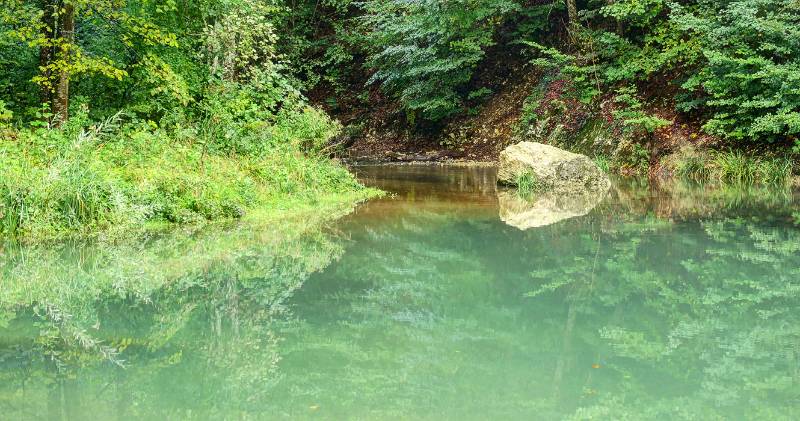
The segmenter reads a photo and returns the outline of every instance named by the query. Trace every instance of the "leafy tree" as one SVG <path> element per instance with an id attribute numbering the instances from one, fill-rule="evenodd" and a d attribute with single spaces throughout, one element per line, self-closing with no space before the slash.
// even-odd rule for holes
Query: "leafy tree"
<path id="1" fill-rule="evenodd" d="M 736 140 L 776 140 L 786 135 L 797 136 L 800 132 L 800 90 L 796 89 L 800 81 L 800 4 L 793 0 L 740 0 L 715 2 L 700 0 L 695 8 L 672 4 L 672 19 L 685 36 L 698 40 L 702 48 L 703 60 L 699 71 L 683 84 L 683 88 L 695 94 L 696 102 L 686 102 L 682 104 L 685 110 L 703 106 L 710 110 L 711 116 L 705 127 L 709 132 Z"/>
<path id="2" fill-rule="evenodd" d="M 39 51 L 38 73 L 32 80 L 41 87 L 41 102 L 49 108 L 56 123 L 60 124 L 67 120 L 69 114 L 70 82 L 85 74 L 98 74 L 114 79 L 120 80 L 128 75 L 127 70 L 109 54 L 103 54 L 90 44 L 96 32 L 110 31 L 116 33 L 115 39 L 117 49 L 138 46 L 177 46 L 175 36 L 154 25 L 143 12 L 150 2 L 145 2 L 138 7 L 130 7 L 124 2 L 108 0 L 50 0 L 35 2 L 28 2 L 20 0 L 3 0 L 0 4 L 3 8 L 2 19 L 12 29 L 5 32 L 5 36 L 14 38 Z"/>
<path id="3" fill-rule="evenodd" d="M 585 29 L 580 39 L 583 46 L 589 46 L 584 65 L 596 67 L 609 85 L 639 80 L 667 79 L 679 84 L 677 109 L 683 112 L 693 112 L 705 118 L 707 132 L 732 140 L 774 141 L 798 135 L 800 129 L 800 98 L 797 93 L 799 44 L 800 9 L 795 1 L 742 0 L 712 1 L 620 0 L 599 5 L 585 15 L 599 29 Z M 602 29 L 606 17 L 630 29 L 613 32 Z"/>
<path id="4" fill-rule="evenodd" d="M 380 82 L 385 89 L 399 100 L 413 121 L 416 115 L 428 120 L 438 120 L 463 110 L 463 101 L 468 95 L 464 88 L 472 77 L 475 68 L 485 56 L 485 48 L 493 44 L 494 31 L 502 22 L 505 15 L 518 9 L 519 5 L 509 0 L 459 0 L 443 2 L 436 0 L 369 0 L 363 5 L 365 14 L 363 20 L 371 53 L 365 64 L 375 72 L 368 82 Z"/>

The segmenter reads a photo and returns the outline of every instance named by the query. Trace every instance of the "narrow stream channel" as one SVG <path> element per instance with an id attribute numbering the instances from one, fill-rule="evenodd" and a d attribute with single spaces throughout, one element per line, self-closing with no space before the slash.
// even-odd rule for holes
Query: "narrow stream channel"
<path id="1" fill-rule="evenodd" d="M 635 181 L 618 181 L 608 196 L 580 209 L 556 200 L 521 199 L 496 187 L 493 168 L 406 165 L 355 168 L 361 180 L 393 194 L 364 205 L 324 229 L 239 226 L 194 233 L 181 233 L 115 248 L 68 245 L 0 250 L 0 419 L 331 419 L 796 419 L 800 404 L 800 206 L 792 191 L 717 189 L 677 184 L 656 189 Z"/>

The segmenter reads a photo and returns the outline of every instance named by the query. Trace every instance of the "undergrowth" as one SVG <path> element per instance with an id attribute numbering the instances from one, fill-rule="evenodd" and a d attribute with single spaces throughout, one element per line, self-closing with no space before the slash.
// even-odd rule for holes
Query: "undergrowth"
<path id="1" fill-rule="evenodd" d="M 365 197 L 375 192 L 360 186 L 346 169 L 331 162 L 320 151 L 321 146 L 339 127 L 321 114 L 304 108 L 274 123 L 247 134 L 252 141 L 246 149 L 221 147 L 213 138 L 195 134 L 176 141 L 176 132 L 136 121 L 126 121 L 120 114 L 100 123 L 90 124 L 87 119 L 74 118 L 62 129 L 45 128 L 16 130 L 7 128 L 0 141 L 0 236 L 35 239 L 83 236 L 103 232 L 126 232 L 154 224 L 189 224 L 242 217 L 251 210 L 296 206 L 298 201 L 314 202 L 326 195 L 349 193 Z"/>

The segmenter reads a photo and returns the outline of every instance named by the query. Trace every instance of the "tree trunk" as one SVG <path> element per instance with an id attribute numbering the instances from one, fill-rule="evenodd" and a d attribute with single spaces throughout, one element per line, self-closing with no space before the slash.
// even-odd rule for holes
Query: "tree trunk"
<path id="1" fill-rule="evenodd" d="M 577 26 L 578 22 L 576 0 L 566 0 L 570 28 Z"/>
<path id="2" fill-rule="evenodd" d="M 53 92 L 52 77 L 50 68 L 53 58 L 54 53 L 53 42 L 55 38 L 56 25 L 55 18 L 57 11 L 57 5 L 52 1 L 46 0 L 41 3 L 43 12 L 42 23 L 43 24 L 42 33 L 44 39 L 43 43 L 40 47 L 39 64 L 41 76 L 47 81 L 41 85 L 40 99 L 42 104 L 48 106 L 48 109 L 52 110 Z"/>
<path id="3" fill-rule="evenodd" d="M 54 121 L 58 126 L 67 121 L 69 117 L 69 82 L 70 74 L 69 70 L 70 58 L 72 51 L 74 39 L 75 22 L 74 17 L 74 5 L 70 3 L 65 3 L 62 10 L 60 30 L 61 48 L 62 57 L 60 57 L 64 62 L 59 72 L 59 79 L 56 88 L 54 107 Z"/>

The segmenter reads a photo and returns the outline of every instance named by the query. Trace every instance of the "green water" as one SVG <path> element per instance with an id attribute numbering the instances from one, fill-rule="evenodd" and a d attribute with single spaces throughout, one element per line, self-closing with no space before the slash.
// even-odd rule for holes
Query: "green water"
<path id="1" fill-rule="evenodd" d="M 792 192 L 670 186 L 657 189 L 622 180 L 590 213 L 523 230 L 502 222 L 526 213 L 523 205 L 508 205 L 509 196 L 495 190 L 493 169 L 405 166 L 357 168 L 363 181 L 397 194 L 359 207 L 345 217 L 323 226 L 306 219 L 278 224 L 241 224 L 183 232 L 109 246 L 82 244 L 0 248 L 0 419 L 114 420 L 143 419 L 693 419 L 797 419 L 800 407 L 800 208 Z"/>

